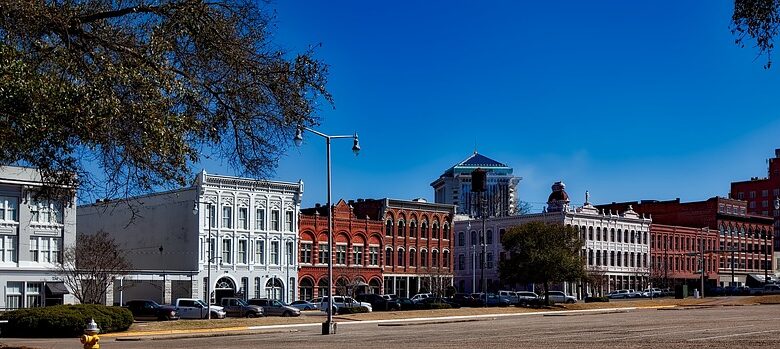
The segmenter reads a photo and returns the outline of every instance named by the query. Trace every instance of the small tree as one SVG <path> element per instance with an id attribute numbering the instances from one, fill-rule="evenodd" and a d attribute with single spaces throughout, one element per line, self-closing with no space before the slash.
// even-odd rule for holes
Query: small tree
<path id="1" fill-rule="evenodd" d="M 580 254 L 583 243 L 577 231 L 571 227 L 558 224 L 549 224 L 542 222 L 532 222 L 510 228 L 502 240 L 503 247 L 509 254 L 509 258 L 500 263 L 499 272 L 502 280 L 512 283 L 525 283 L 530 282 L 543 284 L 545 293 L 545 301 L 549 304 L 549 287 L 551 283 L 579 280 L 585 276 L 584 264 Z"/>
<path id="2" fill-rule="evenodd" d="M 107 232 L 101 230 L 94 235 L 78 234 L 76 244 L 64 248 L 62 261 L 55 266 L 55 271 L 58 276 L 81 303 L 88 304 L 99 304 L 103 302 L 108 291 L 109 283 L 113 277 L 133 268 L 122 252 L 114 239 L 109 236 Z"/>
<path id="3" fill-rule="evenodd" d="M 591 285 L 598 296 L 603 296 L 604 287 L 608 285 L 608 277 L 606 274 L 606 268 L 599 266 L 591 266 L 586 269 L 586 282 Z"/>

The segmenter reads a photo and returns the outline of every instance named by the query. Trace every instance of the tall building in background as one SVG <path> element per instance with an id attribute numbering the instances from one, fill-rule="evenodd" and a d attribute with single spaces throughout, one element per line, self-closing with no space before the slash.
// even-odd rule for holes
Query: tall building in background
<path id="1" fill-rule="evenodd" d="M 730 198 L 748 201 L 747 212 L 753 214 L 774 217 L 774 249 L 775 253 L 774 258 L 775 264 L 774 268 L 776 272 L 780 272 L 780 236 L 780 209 L 775 208 L 775 201 L 780 199 L 780 149 L 776 149 L 774 158 L 768 159 L 768 176 L 763 178 L 757 177 L 753 177 L 749 181 L 733 182 L 731 184 Z"/>
<path id="2" fill-rule="evenodd" d="M 436 203 L 451 204 L 456 206 L 459 214 L 465 214 L 471 216 L 476 216 L 478 212 L 478 198 L 476 193 L 472 193 L 471 186 L 471 173 L 478 168 L 487 171 L 486 196 L 486 212 L 489 216 L 498 217 L 515 215 L 517 210 L 517 185 L 522 178 L 513 175 L 513 169 L 505 164 L 499 162 L 480 154 L 475 151 L 472 155 L 445 171 L 438 179 L 430 184 L 434 189 Z"/>

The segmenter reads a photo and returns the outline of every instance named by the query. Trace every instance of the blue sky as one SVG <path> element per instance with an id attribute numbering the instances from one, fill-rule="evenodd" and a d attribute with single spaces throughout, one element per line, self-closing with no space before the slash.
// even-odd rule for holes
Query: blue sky
<path id="1" fill-rule="evenodd" d="M 766 161 L 780 145 L 779 67 L 765 70 L 753 47 L 738 48 L 728 27 L 733 5 L 728 1 L 595 1 L 548 2 L 540 1 L 289 1 L 271 3 L 278 16 L 274 42 L 294 53 L 318 44 L 317 56 L 330 65 L 329 89 L 335 98 L 334 108 L 323 104 L 320 131 L 332 134 L 359 133 L 362 151 L 357 158 L 350 153 L 351 140 L 340 140 L 333 143 L 333 197 L 337 198 L 433 198 L 431 183 L 446 169 L 470 155 L 476 146 L 480 153 L 514 167 L 515 173 L 521 177 L 519 196 L 540 211 L 554 181 L 563 180 L 574 202 L 580 204 L 589 189 L 593 203 L 643 199 L 667 199 L 698 200 L 728 194 L 730 181 L 766 175 Z M 277 168 L 275 179 L 305 182 L 304 207 L 326 201 L 324 140 L 309 134 L 303 147 L 290 149 Z M 232 169 L 215 162 L 207 170 L 231 175 Z"/>

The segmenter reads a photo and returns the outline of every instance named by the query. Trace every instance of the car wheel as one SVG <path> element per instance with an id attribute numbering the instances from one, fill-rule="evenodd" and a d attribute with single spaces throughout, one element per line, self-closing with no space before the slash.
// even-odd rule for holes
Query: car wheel
<path id="1" fill-rule="evenodd" d="M 566 302 L 567 304 L 571 304 L 575 303 L 575 300 L 569 299 L 567 299 Z"/>
<path id="2" fill-rule="evenodd" d="M 282 315 L 283 317 L 287 317 L 291 316 L 291 313 L 289 311 L 285 311 Z"/>
<path id="3" fill-rule="evenodd" d="M 256 314 L 251 312 L 249 312 L 246 314 L 246 318 L 252 318 L 256 317 Z"/>

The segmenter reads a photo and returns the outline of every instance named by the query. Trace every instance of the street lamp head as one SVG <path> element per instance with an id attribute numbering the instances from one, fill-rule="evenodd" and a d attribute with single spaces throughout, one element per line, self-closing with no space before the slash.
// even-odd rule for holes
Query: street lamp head
<path id="1" fill-rule="evenodd" d="M 359 155 L 360 149 L 359 141 L 357 133 L 355 133 L 353 138 L 354 142 L 352 149 L 352 150 L 355 155 L 355 156 Z"/>
<path id="2" fill-rule="evenodd" d="M 197 215 L 198 213 L 199 206 L 198 208 L 199 203 L 196 201 L 193 206 L 193 210 L 192 211 L 193 215 Z"/>
<path id="3" fill-rule="evenodd" d="M 777 196 L 774 202 L 774 207 L 776 210 L 780 210 L 780 195 L 778 198 Z"/>
<path id="4" fill-rule="evenodd" d="M 299 126 L 299 127 L 296 128 L 296 133 L 294 138 L 294 142 L 296 145 L 297 146 L 301 146 L 303 141 L 302 132 L 303 132 L 303 128 Z"/>

